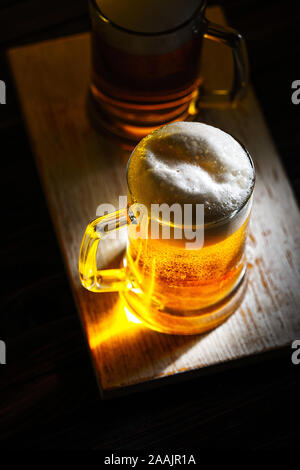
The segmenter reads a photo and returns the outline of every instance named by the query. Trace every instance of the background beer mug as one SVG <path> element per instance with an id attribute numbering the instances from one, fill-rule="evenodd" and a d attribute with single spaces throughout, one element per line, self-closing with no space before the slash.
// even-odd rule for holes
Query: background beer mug
<path id="1" fill-rule="evenodd" d="M 187 120 L 197 113 L 198 107 L 208 105 L 233 101 L 243 95 L 247 82 L 247 59 L 244 41 L 241 35 L 233 29 L 211 23 L 205 18 L 206 0 L 200 0 L 113 0 L 90 0 L 90 10 L 92 26 L 92 71 L 88 109 L 93 120 L 103 128 L 121 137 L 134 141 L 138 140 L 163 124 L 177 120 Z M 231 90 L 218 90 L 207 92 L 204 87 L 200 67 L 203 38 L 227 45 L 232 50 L 234 71 L 234 76 Z"/>
<path id="2" fill-rule="evenodd" d="M 89 290 L 95 292 L 104 292 L 119 291 L 129 309 L 149 327 L 158 331 L 175 334 L 192 334 L 209 330 L 224 321 L 237 307 L 242 300 L 246 284 L 246 269 L 245 246 L 252 202 L 255 175 L 253 163 L 248 152 L 244 149 L 253 170 L 253 180 L 249 197 L 234 211 L 224 218 L 192 227 L 193 231 L 202 230 L 204 234 L 204 243 L 202 248 L 188 249 L 187 244 L 190 240 L 183 230 L 181 238 L 176 237 L 174 220 L 159 217 L 148 207 L 144 210 L 138 195 L 147 191 L 143 184 L 139 168 L 136 164 L 141 143 L 139 144 L 130 157 L 127 169 L 127 182 L 128 208 L 98 218 L 88 225 L 82 243 L 79 261 L 79 272 L 82 285 Z M 128 225 L 128 238 L 127 249 L 121 269 L 97 270 L 97 249 L 100 241 L 110 233 Z M 159 226 L 159 236 L 153 237 L 149 229 L 152 225 L 153 219 Z M 167 224 L 170 228 L 170 235 L 166 240 L 162 235 L 162 228 Z"/>

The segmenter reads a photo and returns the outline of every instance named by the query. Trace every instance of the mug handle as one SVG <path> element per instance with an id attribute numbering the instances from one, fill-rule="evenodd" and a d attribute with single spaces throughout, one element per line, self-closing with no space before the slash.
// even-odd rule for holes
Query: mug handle
<path id="1" fill-rule="evenodd" d="M 130 279 L 128 279 L 125 268 L 116 269 L 98 270 L 96 256 L 99 243 L 102 238 L 115 231 L 132 223 L 136 223 L 133 214 L 126 208 L 100 217 L 92 221 L 87 227 L 84 234 L 80 250 L 79 261 L 79 274 L 82 285 L 90 291 L 97 292 L 111 292 L 131 289 Z"/>
<path id="2" fill-rule="evenodd" d="M 195 105 L 195 115 L 197 111 L 197 108 L 213 106 L 220 104 L 232 103 L 244 96 L 248 85 L 248 60 L 246 47 L 244 38 L 239 32 L 229 27 L 225 27 L 218 24 L 212 23 L 205 19 L 206 25 L 204 34 L 204 38 L 228 46 L 232 51 L 234 71 L 234 74 L 232 86 L 230 90 L 217 90 L 207 91 L 204 89 Z"/>

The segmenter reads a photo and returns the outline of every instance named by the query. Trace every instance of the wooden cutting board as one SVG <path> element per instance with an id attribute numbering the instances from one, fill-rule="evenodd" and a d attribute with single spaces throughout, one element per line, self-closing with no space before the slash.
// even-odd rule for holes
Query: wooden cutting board
<path id="1" fill-rule="evenodd" d="M 89 77 L 90 52 L 89 33 L 11 49 L 8 54 L 35 158 L 57 234 L 102 395 L 106 397 L 190 376 L 192 372 L 206 372 L 240 363 L 242 359 L 260 357 L 260 353 L 274 351 L 287 346 L 300 335 L 300 230 L 299 213 L 294 197 L 256 99 L 251 88 L 246 99 L 234 109 L 204 109 L 199 120 L 217 126 L 233 134 L 245 144 L 254 159 L 257 171 L 257 181 L 248 250 L 250 279 L 247 293 L 241 306 L 223 325 L 205 335 L 187 337 L 166 335 L 149 330 L 126 313 L 117 294 L 93 294 L 81 287 L 78 275 L 78 254 L 83 233 L 88 222 L 95 217 L 97 206 L 105 201 L 116 205 L 119 195 L 126 195 L 125 170 L 129 154 L 94 130 L 86 116 L 85 103 Z M 206 44 L 203 59 L 204 75 L 212 85 L 227 86 L 231 80 L 230 67 L 222 64 L 231 59 L 226 50 L 212 43 Z M 102 259 L 103 265 L 109 265 L 120 253 L 123 244 L 111 240 Z M 221 10 L 214 7 L 208 11 L 208 17 L 217 23 L 225 22 Z"/>

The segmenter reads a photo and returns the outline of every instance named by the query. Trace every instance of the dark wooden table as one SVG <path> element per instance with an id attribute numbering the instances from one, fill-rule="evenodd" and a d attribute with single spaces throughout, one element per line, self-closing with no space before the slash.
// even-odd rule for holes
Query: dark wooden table
<path id="1" fill-rule="evenodd" d="M 150 448 L 182 451 L 190 449 L 213 448 L 277 449 L 297 446 L 300 440 L 297 416 L 299 407 L 300 367 L 291 363 L 291 350 L 283 351 L 277 358 L 266 357 L 259 363 L 200 378 L 181 384 L 105 402 L 100 400 L 96 384 L 50 218 L 38 178 L 16 97 L 13 82 L 5 60 L 5 50 L 12 46 L 87 30 L 89 26 L 86 0 L 21 0 L 0 0 L 0 78 L 7 84 L 7 105 L 0 107 L 2 241 L 0 250 L 2 274 L 1 287 L 0 339 L 5 340 L 7 347 L 7 365 L 0 367 L 0 447 L 42 449 L 47 448 L 133 450 Z M 296 195 L 300 200 L 300 178 L 299 159 L 300 137 L 299 127 L 300 107 L 291 103 L 291 82 L 299 78 L 300 40 L 296 1 L 227 0 L 223 2 L 209 2 L 224 5 L 230 24 L 243 32 L 248 41 L 252 81 Z"/>

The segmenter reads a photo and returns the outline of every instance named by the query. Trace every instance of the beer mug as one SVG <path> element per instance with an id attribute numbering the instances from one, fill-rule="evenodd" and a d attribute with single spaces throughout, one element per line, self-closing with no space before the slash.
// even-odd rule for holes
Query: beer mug
<path id="1" fill-rule="evenodd" d="M 88 107 L 92 120 L 111 133 L 125 139 L 136 142 L 156 128 L 173 121 L 193 119 L 200 106 L 209 106 L 227 102 L 232 102 L 243 96 L 247 83 L 247 56 L 244 41 L 240 33 L 230 28 L 211 23 L 205 18 L 206 0 L 200 0 L 114 0 L 90 0 L 90 12 L 92 27 L 91 41 L 92 61 L 92 71 Z M 203 39 L 208 39 L 229 47 L 232 51 L 234 72 L 232 89 L 207 91 L 200 67 Z"/>
<path id="2" fill-rule="evenodd" d="M 82 241 L 79 262 L 79 272 L 82 285 L 92 292 L 106 292 L 119 291 L 129 310 L 152 329 L 171 334 L 192 334 L 209 330 L 222 322 L 235 310 L 242 300 L 246 285 L 246 270 L 245 245 L 250 215 L 255 177 L 253 162 L 247 150 L 228 134 L 211 126 L 193 122 L 181 122 L 167 125 L 155 131 L 140 142 L 132 153 L 127 166 L 127 207 L 118 211 L 98 218 L 88 225 Z M 128 226 L 128 239 L 127 248 L 121 269 L 99 270 L 97 266 L 97 250 L 99 244 L 108 234 Z M 207 136 L 214 147 L 219 135 L 223 140 L 218 151 L 221 156 L 225 148 L 229 149 L 229 158 L 226 164 L 213 153 L 208 157 L 209 148 L 199 157 L 194 134 Z M 207 207 L 201 215 L 192 211 L 187 219 L 182 215 L 186 208 L 204 207 L 196 201 L 204 201 Z M 240 156 L 235 169 L 231 162 L 234 150 Z M 206 188 L 207 194 L 197 194 L 198 188 Z M 225 175 L 226 165 L 230 168 Z"/>

